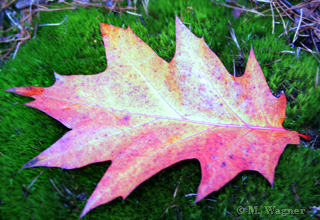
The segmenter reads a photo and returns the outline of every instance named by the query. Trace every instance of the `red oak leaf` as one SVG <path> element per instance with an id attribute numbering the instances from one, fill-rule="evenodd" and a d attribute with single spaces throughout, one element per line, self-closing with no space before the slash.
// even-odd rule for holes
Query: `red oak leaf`
<path id="1" fill-rule="evenodd" d="M 172 61 L 168 63 L 158 56 L 153 50 L 134 34 L 130 28 L 124 29 L 101 23 L 101 28 L 109 67 L 104 72 L 94 75 L 74 75 L 66 76 L 55 74 L 56 81 L 53 86 L 47 88 L 33 87 L 19 87 L 6 90 L 22 95 L 34 97 L 36 100 L 26 105 L 39 109 L 58 120 L 71 130 L 49 148 L 27 163 L 23 168 L 40 166 L 55 167 L 70 169 L 82 167 L 92 163 L 111 160 L 112 164 L 102 178 L 83 210 L 81 217 L 95 207 L 108 202 L 120 196 L 124 199 L 141 183 L 163 169 L 180 161 L 194 158 L 200 160 L 202 177 L 195 202 L 199 201 L 212 192 L 218 190 L 245 169 L 259 171 L 273 185 L 275 168 L 280 156 L 287 144 L 300 144 L 298 132 L 285 130 L 282 126 L 285 117 L 286 99 L 284 93 L 278 98 L 272 95 L 252 49 L 251 50 L 245 73 L 242 77 L 234 77 L 229 74 L 219 59 L 209 48 L 203 40 L 196 37 L 176 17 L 176 52 Z"/>

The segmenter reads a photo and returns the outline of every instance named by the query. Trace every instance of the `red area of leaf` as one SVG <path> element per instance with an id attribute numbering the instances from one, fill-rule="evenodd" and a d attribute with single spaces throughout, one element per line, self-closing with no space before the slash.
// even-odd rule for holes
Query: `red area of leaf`
<path id="1" fill-rule="evenodd" d="M 307 140 L 308 141 L 310 141 L 312 137 L 308 135 L 304 135 L 299 133 L 299 136 Z"/>
<path id="2" fill-rule="evenodd" d="M 11 92 L 21 95 L 26 96 L 42 95 L 42 93 L 43 93 L 45 89 L 41 87 L 30 86 L 28 87 L 23 87 L 11 88 L 4 91 Z"/>
<path id="3" fill-rule="evenodd" d="M 88 201 L 82 213 L 81 217 L 95 207 L 108 202 L 119 196 L 125 198 L 140 184 L 164 168 L 183 160 L 197 158 L 201 164 L 202 178 L 195 203 L 212 192 L 221 188 L 243 170 L 254 170 L 260 172 L 273 185 L 275 168 L 280 156 L 287 144 L 300 144 L 298 132 L 285 130 L 282 126 L 285 115 L 286 99 L 283 93 L 279 98 L 273 96 L 252 50 L 251 50 L 245 73 L 241 78 L 231 76 L 216 55 L 211 51 L 203 40 L 196 37 L 176 18 L 176 54 L 169 64 L 162 59 L 147 45 L 134 34 L 130 28 L 124 29 L 100 23 L 109 67 L 103 72 L 95 75 L 83 76 L 76 75 L 66 76 L 55 74 L 56 81 L 53 86 L 47 88 L 29 87 L 20 87 L 6 90 L 22 95 L 33 96 L 36 100 L 26 105 L 39 109 L 58 120 L 71 130 L 49 148 L 26 164 L 23 168 L 40 166 L 57 167 L 71 169 L 102 161 L 112 160 L 112 163 Z"/>

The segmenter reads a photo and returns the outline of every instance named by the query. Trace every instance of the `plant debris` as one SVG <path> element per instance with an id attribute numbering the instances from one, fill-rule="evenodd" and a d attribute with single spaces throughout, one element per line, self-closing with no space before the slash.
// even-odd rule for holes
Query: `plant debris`
<path id="1" fill-rule="evenodd" d="M 250 1 L 251 3 L 252 9 L 246 7 L 238 4 L 236 0 L 227 0 L 228 4 L 219 3 L 212 0 L 213 3 L 225 6 L 226 7 L 233 8 L 233 13 L 235 18 L 240 17 L 244 12 L 248 12 L 260 15 L 261 16 L 272 16 L 272 34 L 274 34 L 274 29 L 276 24 L 283 25 L 284 31 L 278 38 L 284 36 L 288 39 L 289 45 L 297 50 L 295 53 L 298 60 L 299 53 L 301 49 L 313 54 L 319 63 L 320 49 L 320 1 L 318 0 L 308 0 L 296 5 L 291 4 L 288 0 L 264 0 Z M 293 37 L 289 32 L 295 33 Z M 312 51 L 314 48 L 316 51 Z"/>
<path id="2" fill-rule="evenodd" d="M 1 9 L 0 14 L 0 41 L 1 45 L 0 56 L 0 61 L 4 62 L 5 60 L 14 59 L 21 45 L 28 40 L 36 37 L 36 34 L 38 27 L 45 26 L 55 26 L 60 25 L 66 21 L 67 17 L 59 23 L 49 24 L 38 24 L 40 21 L 40 17 L 39 12 L 45 12 L 61 10 L 74 10 L 80 7 L 103 7 L 110 12 L 119 13 L 121 14 L 124 11 L 130 14 L 140 15 L 136 13 L 137 9 L 136 5 L 137 1 L 133 1 L 135 6 L 131 6 L 131 0 L 127 0 L 127 5 L 119 4 L 124 0 L 101 0 L 103 1 L 95 0 L 73 0 L 71 3 L 63 0 L 58 0 L 59 6 L 50 4 L 54 2 L 45 0 L 13 0 L 9 2 L 6 0 L 0 0 L 0 5 Z M 148 0 L 142 0 L 143 6 L 147 13 Z"/>

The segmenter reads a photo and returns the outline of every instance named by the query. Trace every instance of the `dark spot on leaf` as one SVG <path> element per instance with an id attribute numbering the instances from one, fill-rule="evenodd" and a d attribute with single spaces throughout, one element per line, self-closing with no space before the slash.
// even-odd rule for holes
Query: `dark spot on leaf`
<path id="1" fill-rule="evenodd" d="M 232 159 L 233 159 L 233 156 L 232 155 L 228 156 Z"/>
<path id="2" fill-rule="evenodd" d="M 40 161 L 40 159 L 36 157 L 36 158 L 33 159 L 23 166 L 23 168 L 31 167 L 36 164 Z"/>
<path id="3" fill-rule="evenodd" d="M 225 162 L 223 162 L 221 166 L 223 169 L 226 165 Z"/>

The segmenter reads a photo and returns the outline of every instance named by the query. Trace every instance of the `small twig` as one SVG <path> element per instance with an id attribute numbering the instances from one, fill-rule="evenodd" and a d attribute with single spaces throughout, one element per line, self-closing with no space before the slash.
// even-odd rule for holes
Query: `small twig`
<path id="1" fill-rule="evenodd" d="M 34 37 L 33 35 L 32 39 L 35 39 L 37 31 L 38 24 L 36 23 L 34 30 Z"/>
<path id="2" fill-rule="evenodd" d="M 1 50 L 0 53 L 6 52 L 7 51 L 12 49 L 10 48 L 6 48 L 8 49 Z"/>
<path id="3" fill-rule="evenodd" d="M 275 26 L 275 20 L 273 6 L 271 2 L 270 5 L 270 6 L 272 14 L 272 34 L 274 34 Z"/>
<path id="4" fill-rule="evenodd" d="M 17 26 L 20 30 L 22 29 L 20 23 L 19 25 L 20 22 L 17 23 L 12 17 L 11 18 L 10 11 L 9 10 L 5 10 L 5 12 L 10 21 L 15 25 L 13 26 Z"/>
<path id="5" fill-rule="evenodd" d="M 19 23 L 12 26 L 3 32 L 3 34 L 11 30 L 19 24 L 26 20 L 27 19 L 31 16 L 32 16 L 33 13 L 34 15 L 36 12 L 32 12 L 32 14 L 31 15 L 30 14 L 26 17 L 22 19 L 18 22 Z"/>
<path id="6" fill-rule="evenodd" d="M 50 9 L 45 8 L 43 9 L 39 9 L 41 8 L 34 10 L 33 9 L 33 13 L 42 12 L 40 11 L 45 12 L 57 11 L 66 10 L 73 10 L 78 8 L 75 7 L 72 7 L 68 8 L 64 8 Z"/>
<path id="7" fill-rule="evenodd" d="M 10 51 L 9 49 L 7 53 L 3 55 L 3 59 L 7 58 L 5 57 L 8 56 L 13 49 L 14 49 L 17 42 L 14 42 L 13 46 L 10 48 Z"/>
<path id="8" fill-rule="evenodd" d="M 143 16 L 141 14 L 133 13 L 135 12 L 126 11 L 127 13 L 133 15 L 141 17 Z"/>
<path id="9" fill-rule="evenodd" d="M 313 30 L 310 30 L 311 36 L 312 41 L 317 51 L 318 55 L 320 55 L 318 48 L 314 39 L 314 33 L 317 33 Z"/>
<path id="10" fill-rule="evenodd" d="M 313 210 L 320 211 L 320 206 L 318 207 L 314 206 L 312 207 L 308 207 Z"/>
<path id="11" fill-rule="evenodd" d="M 289 94 L 292 99 L 295 100 L 296 100 L 294 96 L 291 94 Z M 283 85 L 283 82 L 281 85 L 285 88 L 286 91 L 287 89 L 285 85 Z"/>
<path id="12" fill-rule="evenodd" d="M 312 144 L 311 149 L 313 149 L 318 137 L 318 134 L 314 139 Z"/>
<path id="13" fill-rule="evenodd" d="M 31 147 L 37 150 L 39 150 L 37 148 L 31 145 L 30 144 Z"/>
<path id="14" fill-rule="evenodd" d="M 64 19 L 62 19 L 64 20 L 58 23 L 45 24 L 41 24 L 37 25 L 40 27 L 41 26 L 58 26 L 62 24 L 66 21 L 67 17 L 67 15 L 66 14 Z"/>
<path id="15" fill-rule="evenodd" d="M 1 10 L 8 8 L 11 4 L 15 2 L 17 0 L 14 0 L 10 2 L 3 6 L 2 6 Z"/>
<path id="16" fill-rule="evenodd" d="M 180 177 L 180 179 L 176 188 L 174 192 L 173 198 L 175 198 L 179 187 L 180 185 L 180 183 L 182 179 L 183 175 Z"/>
<path id="17" fill-rule="evenodd" d="M 183 22 L 184 25 L 185 23 L 185 27 L 187 23 L 189 27 L 190 32 L 192 27 L 191 24 L 192 23 Z"/>
<path id="18" fill-rule="evenodd" d="M 280 12 L 276 6 L 275 8 L 280 16 L 281 19 L 283 24 L 286 35 L 287 37 L 287 26 Z M 274 2 L 273 5 L 275 6 Z"/>
<path id="19" fill-rule="evenodd" d="M 297 47 L 296 56 L 296 63 L 298 60 L 298 58 L 300 54 L 301 47 Z"/>
<path id="20" fill-rule="evenodd" d="M 296 11 L 298 14 L 298 10 L 297 9 L 305 7 L 310 4 L 313 4 L 319 1 L 317 0 L 315 1 L 313 1 L 306 3 L 303 2 L 296 5 L 295 6 L 290 3 L 290 5 L 288 1 L 286 1 L 287 3 L 290 7 L 290 9 L 285 3 L 281 2 L 281 3 L 285 5 L 288 9 L 285 10 L 287 11 L 291 10 L 292 11 Z"/>
<path id="21" fill-rule="evenodd" d="M 227 5 L 228 4 L 219 3 L 214 1 L 214 0 L 210 0 L 215 4 L 221 5 L 226 7 L 240 10 L 249 12 L 257 14 L 262 16 L 265 17 L 265 16 L 264 14 L 257 11 L 253 9 L 248 9 L 243 6 L 243 8 L 236 7 Z"/>
<path id="22" fill-rule="evenodd" d="M 236 77 L 236 71 L 235 64 L 235 60 L 233 56 L 233 72 L 234 72 L 233 76 Z"/>
<path id="23" fill-rule="evenodd" d="M 19 48 L 21 43 L 21 41 L 19 42 L 18 43 L 14 52 L 13 55 L 12 59 L 14 59 Z"/>
<path id="24" fill-rule="evenodd" d="M 27 37 L 23 38 L 8 40 L 4 41 L 0 41 L 0 43 L 14 42 L 19 41 L 23 41 L 29 39 L 30 39 L 30 35 L 28 31 L 27 33 Z"/>
<path id="25" fill-rule="evenodd" d="M 318 86 L 319 74 L 319 67 L 317 67 L 317 72 L 315 82 L 315 88 L 319 87 Z"/>
<path id="26" fill-rule="evenodd" d="M 290 19 L 294 21 L 294 20 L 285 10 L 281 5 L 282 4 L 278 3 L 276 4 L 280 7 L 278 8 L 282 8 L 281 9 Z M 284 6 L 288 8 L 287 6 L 280 1 Z M 281 13 L 278 14 L 281 15 Z M 276 9 L 277 9 L 277 8 L 276 7 Z"/>
<path id="27" fill-rule="evenodd" d="M 320 33 L 320 30 L 318 29 L 314 29 L 313 31 L 315 31 L 313 33 L 318 37 L 316 38 L 320 39 L 320 35 L 319 36 L 318 31 Z M 320 25 L 320 24 L 319 23 L 319 25 Z"/>
<path id="28" fill-rule="evenodd" d="M 306 51 L 310 52 L 317 60 L 320 64 L 320 60 L 314 55 L 312 50 L 311 50 L 307 47 L 301 42 L 300 44 L 304 47 Z"/>
<path id="29" fill-rule="evenodd" d="M 300 29 L 302 27 L 312 26 L 316 24 L 317 23 L 312 23 L 304 25 L 301 25 Z M 293 27 L 295 28 L 291 28 L 287 31 L 291 31 L 296 29 L 299 27 Z M 278 38 L 282 36 L 282 35 L 286 33 L 286 32 L 283 33 L 278 36 Z"/>
<path id="30" fill-rule="evenodd" d="M 300 9 L 300 18 L 298 26 L 294 36 L 293 40 L 292 44 L 293 43 L 297 40 L 298 34 L 301 24 L 303 17 L 302 9 Z"/>
<path id="31" fill-rule="evenodd" d="M 217 202 L 217 200 L 209 199 L 205 199 L 208 201 Z"/>
<path id="32" fill-rule="evenodd" d="M 27 188 L 28 189 L 32 187 L 32 186 L 36 181 L 42 174 L 44 171 L 43 169 L 37 176 L 29 185 Z"/>
<path id="33" fill-rule="evenodd" d="M 267 64 L 264 65 L 267 66 L 268 66 L 281 61 L 281 59 L 279 59 L 275 61 Z"/>
<path id="34" fill-rule="evenodd" d="M 294 193 L 296 198 L 296 202 L 300 201 L 299 200 L 299 196 L 296 191 L 295 186 L 297 184 L 292 184 L 291 187 Z"/>
<path id="35" fill-rule="evenodd" d="M 29 13 L 30 15 L 32 11 L 32 7 L 34 0 L 31 0 L 29 6 Z M 32 15 L 31 18 L 32 20 Z M 38 6 L 38 5 L 37 4 L 37 6 Z"/>
<path id="36" fill-rule="evenodd" d="M 230 215 L 234 218 L 235 218 L 230 212 L 226 211 L 225 212 Z"/>
<path id="37" fill-rule="evenodd" d="M 76 5 L 65 1 L 61 1 L 61 3 L 62 3 L 73 6 L 74 7 L 78 6 Z"/>
<path id="38" fill-rule="evenodd" d="M 271 3 L 275 3 L 273 1 L 267 0 L 255 0 L 258 2 Z"/>
<path id="39" fill-rule="evenodd" d="M 148 16 L 148 8 L 149 0 L 142 0 L 142 4 L 147 16 Z"/>
<path id="40" fill-rule="evenodd" d="M 59 194 L 63 197 L 63 195 L 60 191 L 56 186 L 52 180 L 50 178 L 50 181 L 53 186 Z"/>
<path id="41" fill-rule="evenodd" d="M 290 54 L 295 54 L 297 52 L 293 51 L 281 51 L 276 53 Z"/>
<path id="42" fill-rule="evenodd" d="M 188 194 L 184 195 L 184 197 L 197 196 L 197 194 L 190 193 L 192 194 Z"/>
<path id="43" fill-rule="evenodd" d="M 240 47 L 238 42 L 237 39 L 235 32 L 233 28 L 231 28 L 230 31 L 231 36 L 236 45 L 239 50 L 240 50 Z"/>
<path id="44" fill-rule="evenodd" d="M 69 195 L 74 196 L 72 192 L 63 184 L 62 185 L 65 189 L 65 190 Z"/>

